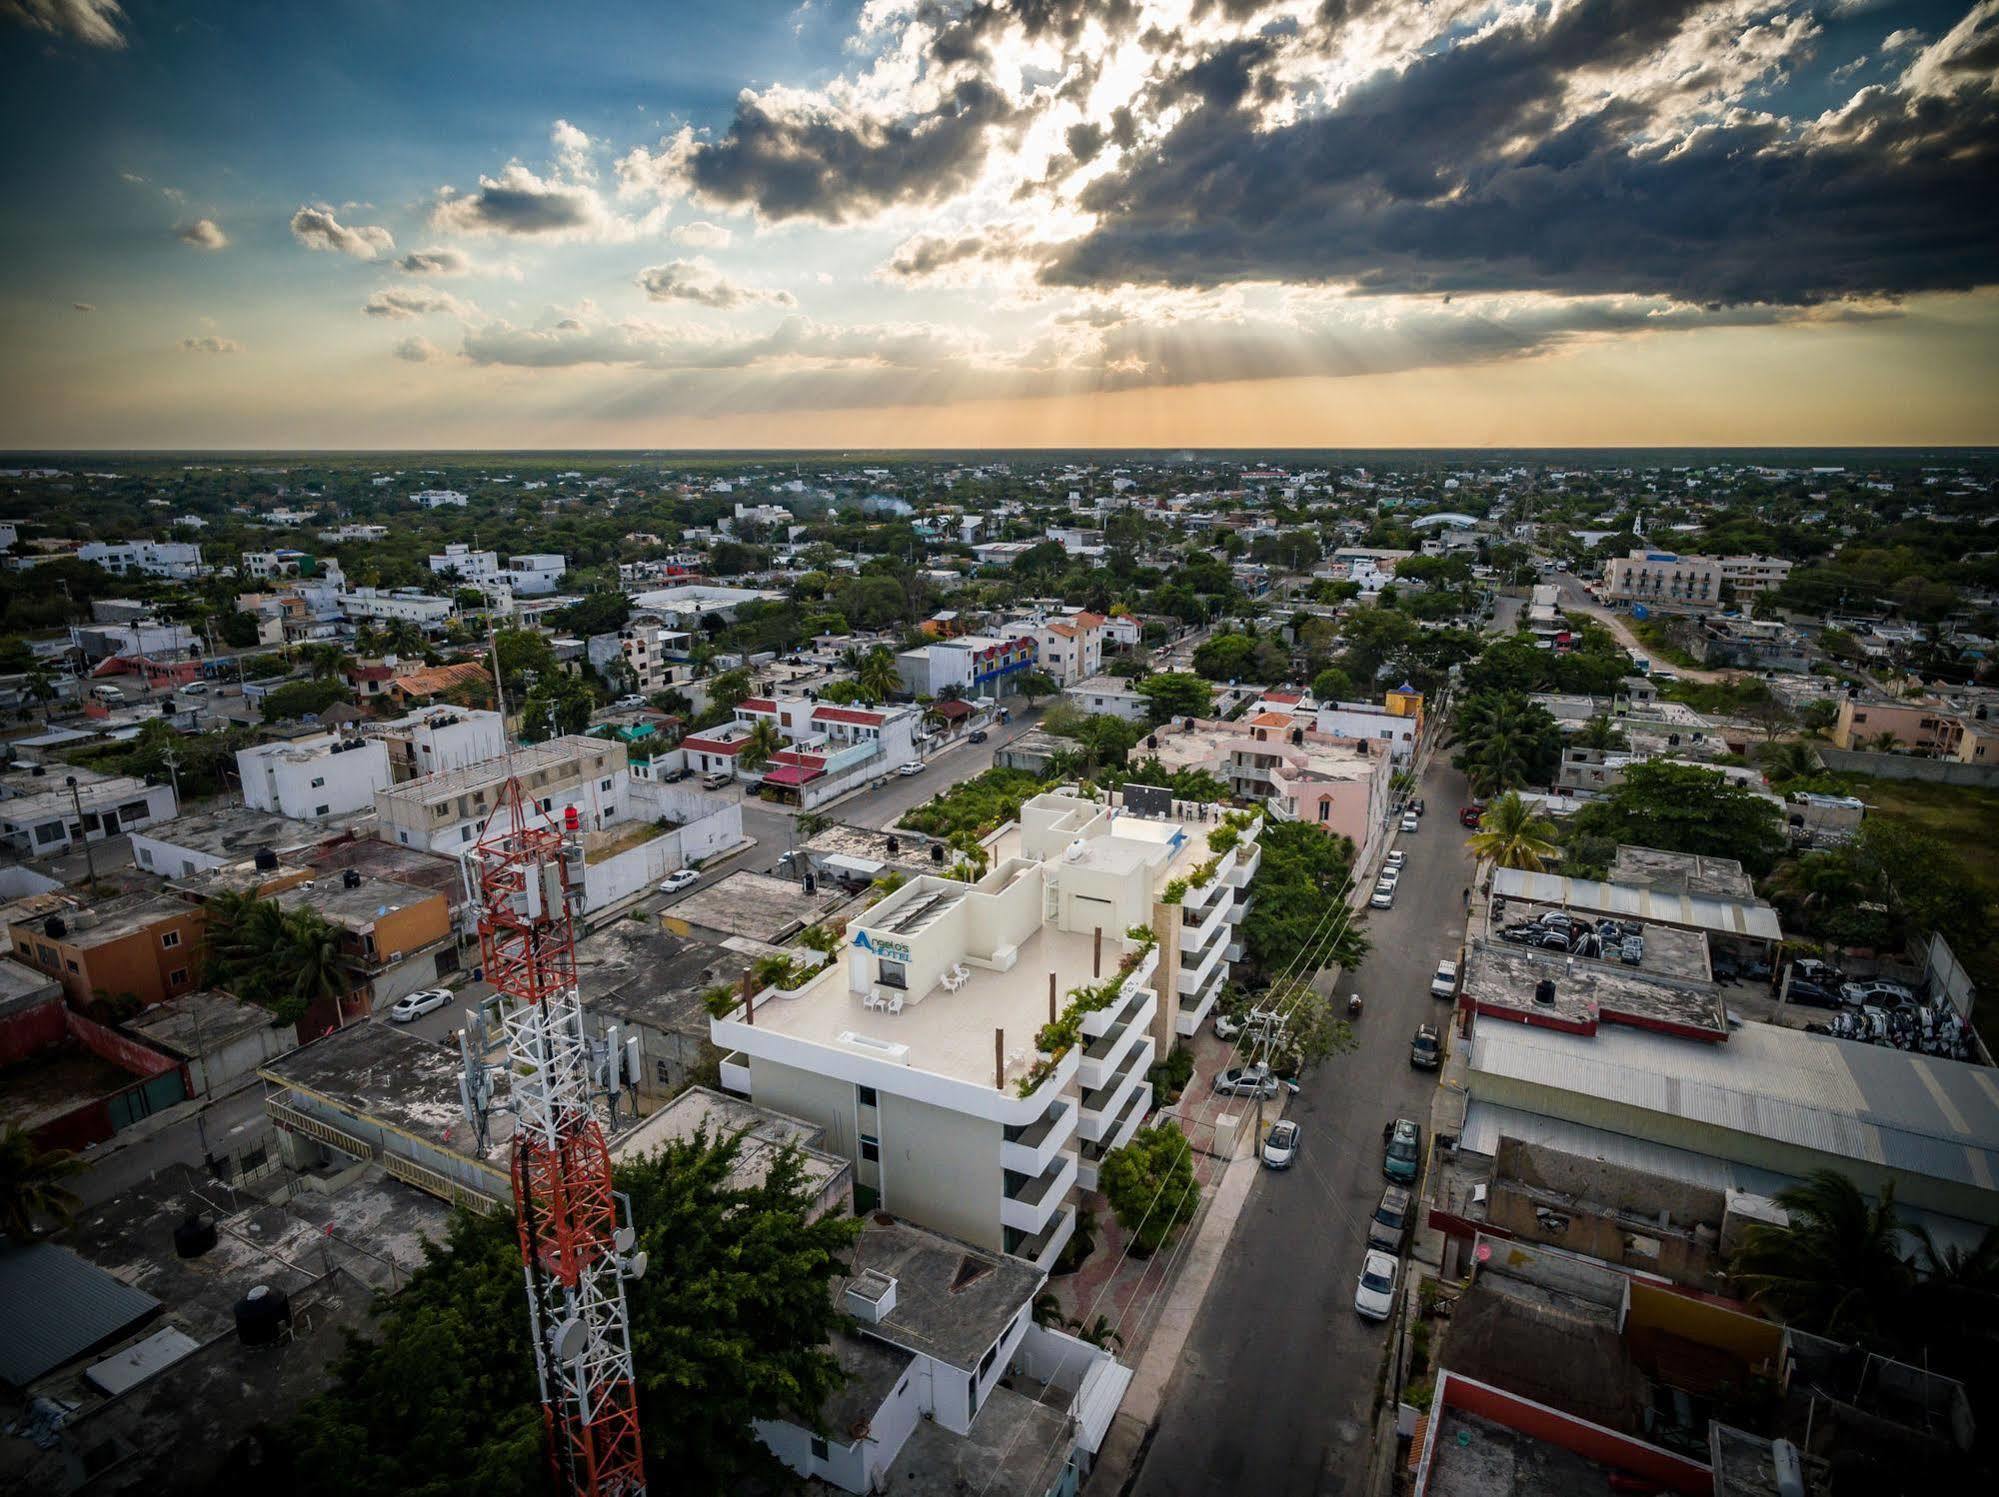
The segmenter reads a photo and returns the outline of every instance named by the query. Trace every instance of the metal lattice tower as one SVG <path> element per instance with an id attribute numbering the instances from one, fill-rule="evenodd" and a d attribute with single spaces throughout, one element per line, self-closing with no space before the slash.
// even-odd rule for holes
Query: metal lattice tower
<path id="1" fill-rule="evenodd" d="M 514 1116 L 512 1176 L 537 1370 L 556 1490 L 582 1497 L 643 1497 L 645 1482 L 624 1278 L 643 1272 L 643 1255 L 631 1257 L 632 1228 L 620 1224 L 608 1149 L 592 1103 L 595 1092 L 577 978 L 572 909 L 582 896 L 582 848 L 574 810 L 559 829 L 509 780 L 481 839 L 469 853 L 480 904 L 479 934 L 484 974 L 502 998 Z"/>

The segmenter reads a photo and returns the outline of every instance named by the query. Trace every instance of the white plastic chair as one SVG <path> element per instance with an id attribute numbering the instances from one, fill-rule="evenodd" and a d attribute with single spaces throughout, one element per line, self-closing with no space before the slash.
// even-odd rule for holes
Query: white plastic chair
<path id="1" fill-rule="evenodd" d="M 882 1005 L 878 995 L 874 991 L 870 990 L 863 995 L 863 1004 L 865 1010 L 874 1010 Z"/>
<path id="2" fill-rule="evenodd" d="M 904 1000 L 900 993 L 890 996 L 887 1006 L 888 1012 L 892 1015 L 900 1014 Z"/>

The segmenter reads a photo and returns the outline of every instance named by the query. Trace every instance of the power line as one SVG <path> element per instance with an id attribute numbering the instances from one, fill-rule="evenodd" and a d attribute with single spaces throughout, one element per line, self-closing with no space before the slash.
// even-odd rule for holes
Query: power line
<path id="1" fill-rule="evenodd" d="M 1338 913 L 1341 917 L 1340 926 L 1320 949 L 1320 958 L 1328 954 L 1351 923 L 1355 910 L 1346 897 L 1355 885 L 1357 862 L 1350 864 L 1342 884 L 1329 901 L 1325 912 L 1301 945 L 1295 958 L 1271 984 L 1274 991 L 1283 983 L 1295 981 L 1329 921 Z M 1130 1232 L 1126 1243 L 1111 1271 L 1080 1319 L 1086 1328 L 1094 1322 L 1098 1310 L 1148 1221 L 1164 1196 L 1168 1182 L 1162 1179 L 1153 1199 Z M 981 1489 L 981 1497 L 991 1487 L 1022 1430 L 1016 1429 L 994 1464 L 992 1473 Z M 1282 1017 L 1286 1024 L 1310 996 L 1317 996 L 1308 984 L 1294 994 Z M 1199 1117 L 1189 1120 L 1192 1127 L 1200 1127 L 1206 1120 L 1206 1113 L 1217 1105 L 1221 1094 L 1212 1090 Z M 1230 1046 L 1228 1060 L 1234 1061 L 1245 1039 L 1249 1039 L 1250 1027 L 1245 1023 Z M 1188 1232 L 1168 1260 L 1166 1277 L 1162 1279 L 1162 1288 L 1170 1279 L 1172 1267 L 1194 1233 Z M 1200 1182 L 1195 1178 L 1182 1193 L 1172 1209 L 1176 1217 L 1190 1194 L 1198 1190 Z M 1111 1328 L 1114 1334 L 1121 1328 L 1129 1311 L 1128 1306 Z M 1259 1040 L 1263 1039 L 1284 1024 L 1266 1024 Z M 1039 1404 L 1048 1395 L 1045 1387 L 1035 1401 Z"/>

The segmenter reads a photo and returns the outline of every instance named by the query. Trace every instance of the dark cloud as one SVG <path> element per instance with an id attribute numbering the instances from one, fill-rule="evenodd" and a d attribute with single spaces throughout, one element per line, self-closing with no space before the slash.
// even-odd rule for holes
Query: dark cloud
<path id="1" fill-rule="evenodd" d="M 1659 295 L 1697 304 L 1788 302 L 1973 287 L 1999 278 L 1999 100 L 1990 86 L 1947 94 L 1865 89 L 1839 117 L 1801 128 L 1768 117 L 1734 112 L 1662 144 L 1643 144 L 1644 107 L 1626 98 L 1569 119 L 1572 75 L 1638 65 L 1679 32 L 1692 0 L 1592 0 L 1551 17 L 1496 28 L 1356 87 L 1330 112 L 1267 128 L 1257 116 L 1261 39 L 1226 46 L 1158 85 L 1168 97 L 1199 102 L 1170 133 L 1083 192 L 1099 224 L 1042 271 L 1051 284 L 1205 286 L 1245 281 L 1340 282 L 1380 291 L 1504 291 Z M 1989 43 L 1974 27 L 1935 69 L 1948 73 Z"/>
<path id="2" fill-rule="evenodd" d="M 796 306 L 796 298 L 788 291 L 755 288 L 730 280 L 707 261 L 696 257 L 644 268 L 637 277 L 637 283 L 651 301 L 684 301 L 719 310 L 729 310 L 755 305 Z"/>
<path id="3" fill-rule="evenodd" d="M 459 250 L 445 247 L 436 247 L 411 251 L 396 260 L 397 268 L 407 274 L 453 276 L 469 273 L 472 268 L 471 258 Z"/>
<path id="4" fill-rule="evenodd" d="M 540 177 L 518 163 L 512 163 L 496 177 L 481 177 L 476 191 L 460 195 L 447 193 L 435 206 L 431 220 L 438 229 L 473 234 L 582 237 L 602 229 L 605 215 L 593 191 L 583 184 Z"/>
<path id="5" fill-rule="evenodd" d="M 1018 112 L 996 88 L 972 77 L 955 84 L 933 110 L 883 121 L 819 105 L 772 108 L 756 96 L 743 96 L 727 132 L 715 142 L 692 140 L 685 146 L 680 168 L 688 184 L 706 200 L 731 207 L 752 207 L 768 219 L 811 218 L 834 223 L 867 216 L 895 204 L 936 202 L 970 183 L 986 156 L 988 132 L 1013 121 Z"/>
<path id="6" fill-rule="evenodd" d="M 94 46 L 110 49 L 121 49 L 127 44 L 122 29 L 126 17 L 116 0 L 0 0 L 0 18 L 23 26 Z"/>
<path id="7" fill-rule="evenodd" d="M 1066 133 L 1065 140 L 1070 153 L 1079 164 L 1085 164 L 1094 159 L 1101 150 L 1108 136 L 1103 126 L 1089 122 L 1083 122 L 1070 127 Z"/>

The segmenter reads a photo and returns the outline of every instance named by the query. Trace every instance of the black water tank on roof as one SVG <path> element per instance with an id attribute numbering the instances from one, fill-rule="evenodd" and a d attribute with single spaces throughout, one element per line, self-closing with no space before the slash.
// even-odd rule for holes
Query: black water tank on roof
<path id="1" fill-rule="evenodd" d="M 260 871 L 274 871 L 279 865 L 278 856 L 274 850 L 269 848 L 263 848 L 256 851 L 254 858 L 254 867 Z"/>
<path id="2" fill-rule="evenodd" d="M 214 1247 L 217 1241 L 217 1229 L 212 1219 L 199 1213 L 187 1215 L 174 1229 L 173 1238 L 176 1255 L 184 1259 L 199 1257 Z"/>
<path id="3" fill-rule="evenodd" d="M 1542 979 L 1537 983 L 1534 996 L 1536 1002 L 1543 1005 L 1553 1005 L 1556 998 L 1556 985 L 1552 979 Z"/>
<path id="4" fill-rule="evenodd" d="M 234 1317 L 239 1338 L 244 1344 L 255 1346 L 274 1344 L 278 1339 L 282 1328 L 290 1323 L 291 1315 L 288 1295 L 282 1290 L 260 1285 L 253 1288 L 234 1307 Z"/>
<path id="5" fill-rule="evenodd" d="M 65 938 L 67 931 L 67 923 L 61 916 L 49 916 L 45 923 L 44 931 L 50 938 L 59 940 Z"/>
<path id="6" fill-rule="evenodd" d="M 358 870 L 351 868 L 343 869 L 342 876 L 343 887 L 351 889 L 359 887 L 362 881 L 362 876 Z"/>

